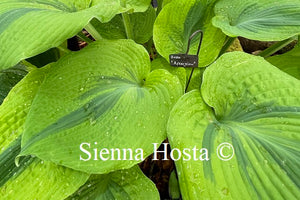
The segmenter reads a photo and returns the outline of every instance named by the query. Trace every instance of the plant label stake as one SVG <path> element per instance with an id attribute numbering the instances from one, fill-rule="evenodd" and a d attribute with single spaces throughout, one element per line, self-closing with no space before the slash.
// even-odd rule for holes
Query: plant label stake
<path id="1" fill-rule="evenodd" d="M 187 83 L 185 90 L 185 92 L 187 91 L 194 69 L 198 67 L 199 54 L 201 45 L 202 43 L 203 35 L 203 31 L 201 30 L 197 30 L 191 35 L 188 41 L 188 43 L 187 50 L 185 54 L 170 54 L 169 57 L 170 65 L 176 67 L 183 67 L 188 68 L 188 67 L 192 68 L 192 70 Z M 196 55 L 188 55 L 190 47 L 190 43 L 193 37 L 200 32 L 200 39 Z"/>
<path id="2" fill-rule="evenodd" d="M 189 39 L 188 42 L 187 50 L 185 54 L 170 54 L 169 57 L 170 64 L 171 66 L 180 67 L 188 67 L 197 68 L 198 66 L 198 62 L 200 49 L 202 42 L 203 34 L 202 30 L 198 30 L 192 34 Z M 190 43 L 193 37 L 200 32 L 201 34 L 200 39 L 196 55 L 188 55 L 190 47 Z"/>

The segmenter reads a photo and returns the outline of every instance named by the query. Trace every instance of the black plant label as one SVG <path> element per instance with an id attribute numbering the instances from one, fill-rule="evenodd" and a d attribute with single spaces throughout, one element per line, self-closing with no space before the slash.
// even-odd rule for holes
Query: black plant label
<path id="1" fill-rule="evenodd" d="M 172 66 L 178 67 L 182 67 L 189 68 L 187 67 L 193 68 L 197 68 L 198 66 L 198 56 L 196 55 L 178 54 L 171 54 L 170 56 L 169 54 L 169 59 L 171 67 Z"/>

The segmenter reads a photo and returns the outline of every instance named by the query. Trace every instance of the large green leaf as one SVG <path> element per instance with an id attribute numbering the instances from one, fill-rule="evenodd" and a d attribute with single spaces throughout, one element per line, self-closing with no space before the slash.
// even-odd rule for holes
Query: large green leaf
<path id="1" fill-rule="evenodd" d="M 45 162 L 33 157 L 29 156 L 21 158 L 19 162 L 20 166 L 18 168 L 15 164 L 15 157 L 20 153 L 21 147 L 21 135 L 24 129 L 23 125 L 33 99 L 49 67 L 45 67 L 31 72 L 11 90 L 8 96 L 0 107 L 0 199 L 5 199 L 9 200 L 14 199 L 63 199 L 65 198 L 77 190 L 88 179 L 89 175 L 59 166 L 49 162 Z"/>
<path id="2" fill-rule="evenodd" d="M 144 11 L 149 7 L 150 0 L 124 0 L 120 2 L 119 0 L 97 0 L 93 1 L 87 0 L 42 0 L 38 1 L 32 0 L 5 0 L 0 2 L 0 56 L 0 68 L 7 68 L 13 66 L 21 60 L 41 53 L 52 47 L 58 46 L 65 40 L 77 34 L 82 28 L 86 26 L 91 19 L 95 17 L 102 22 L 106 22 L 113 18 L 116 14 L 133 9 L 138 12 Z"/>
<path id="3" fill-rule="evenodd" d="M 138 43 L 142 44 L 147 42 L 152 36 L 152 32 L 153 26 L 156 16 L 155 10 L 154 10 L 152 6 L 151 6 L 144 12 L 136 12 L 131 14 L 127 14 L 129 15 L 129 22 L 128 26 L 130 26 L 133 37 L 132 39 Z M 124 25 L 124 22 L 121 14 L 115 16 L 112 20 L 106 23 L 102 23 L 98 20 L 95 19 L 91 21 L 93 25 L 102 37 L 106 39 L 126 39 L 127 37 Z"/>
<path id="4" fill-rule="evenodd" d="M 240 36 L 254 40 L 271 41 L 280 41 L 296 35 L 300 33 L 300 0 L 276 0 L 278 1 L 270 0 L 230 0 L 232 1 L 225 0 L 221 0 L 216 3 L 215 10 L 216 15 L 213 19 L 214 26 L 221 28 L 224 33 L 232 37 Z"/>
<path id="5" fill-rule="evenodd" d="M 173 0 L 165 6 L 163 8 L 159 14 L 154 24 L 153 37 L 157 51 L 166 59 L 169 60 L 169 54 L 184 53 L 186 52 L 189 38 L 194 31 L 201 29 L 204 33 L 202 45 L 200 52 L 199 63 L 199 67 L 204 67 L 211 63 L 215 60 L 219 53 L 225 40 L 225 36 L 219 29 L 214 27 L 211 23 L 211 20 L 214 15 L 213 10 L 213 1 L 199 0 L 186 1 L 184 0 Z M 189 54 L 196 54 L 200 36 L 198 35 L 192 40 Z"/>
<path id="6" fill-rule="evenodd" d="M 183 89 L 178 78 L 165 70 L 157 70 L 150 72 L 151 63 L 147 52 L 144 47 L 135 43 L 131 40 L 101 40 L 90 45 L 81 51 L 69 54 L 56 63 L 51 69 L 36 96 L 26 120 L 25 129 L 22 139 L 22 155 L 33 154 L 44 160 L 48 160 L 78 170 L 96 173 L 105 173 L 119 169 L 128 168 L 141 161 L 141 156 L 136 155 L 141 152 L 137 148 L 142 148 L 144 158 L 153 152 L 153 143 L 161 143 L 166 137 L 166 123 L 169 116 L 169 112 L 173 105 L 182 94 Z M 110 149 L 121 149 L 121 157 L 119 161 L 116 153 L 113 161 L 112 154 L 104 155 L 102 160 L 98 152 L 105 148 Z M 126 161 L 123 155 L 123 149 L 132 148 L 133 156 L 131 161 L 127 150 Z M 94 155 L 94 149 L 98 150 L 96 159 Z"/>
<path id="7" fill-rule="evenodd" d="M 191 150 L 184 150 L 190 157 L 183 155 L 176 163 L 182 195 L 186 199 L 297 199 L 300 195 L 300 153 L 299 149 L 300 141 L 300 81 L 284 73 L 261 58 L 240 52 L 226 53 L 206 70 L 205 69 L 201 93 L 197 89 L 183 96 L 172 109 L 168 126 L 168 136 L 172 148 L 178 148 L 183 152 L 184 148 Z M 193 148 L 197 148 L 196 152 L 194 157 Z M 226 143 L 232 144 L 232 148 Z"/>
<path id="8" fill-rule="evenodd" d="M 137 165 L 129 169 L 116 171 L 108 174 L 98 175 L 92 175 L 85 185 L 81 187 L 78 191 L 68 198 L 74 200 L 86 199 L 101 200 L 111 200 L 115 199 L 122 200 L 133 200 L 144 199 L 159 200 L 159 194 L 153 182 L 148 179 L 139 168 Z"/>
<path id="9" fill-rule="evenodd" d="M 293 76 L 298 79 L 300 79 L 300 46 L 296 46 L 294 49 L 284 54 L 280 55 L 272 56 L 273 57 L 268 57 L 267 60 L 269 62 L 283 71 Z"/>

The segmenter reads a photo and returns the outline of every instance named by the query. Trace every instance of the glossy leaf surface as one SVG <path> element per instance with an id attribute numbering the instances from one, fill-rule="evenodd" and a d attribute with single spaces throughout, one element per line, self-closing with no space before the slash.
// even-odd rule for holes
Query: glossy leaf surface
<path id="1" fill-rule="evenodd" d="M 77 190 L 88 179 L 89 175 L 84 173 L 72 170 L 64 167 L 58 166 L 50 162 L 45 162 L 30 156 L 24 157 L 19 160 L 19 166 L 15 166 L 15 159 L 21 150 L 21 135 L 24 129 L 23 125 L 24 123 L 34 97 L 49 68 L 49 67 L 34 70 L 30 73 L 12 89 L 8 96 L 0 107 L 0 181 L 0 198 L 9 200 L 14 199 L 64 199 Z"/>
<path id="2" fill-rule="evenodd" d="M 157 70 L 150 72 L 151 63 L 147 52 L 144 47 L 135 43 L 131 40 L 101 40 L 90 45 L 79 52 L 69 54 L 54 65 L 51 69 L 39 90 L 26 120 L 24 134 L 22 140 L 22 155 L 33 154 L 44 160 L 48 160 L 78 170 L 94 173 L 107 173 L 114 170 L 128 168 L 140 162 L 154 151 L 152 143 L 161 143 L 166 137 L 166 124 L 171 107 L 183 93 L 183 89 L 178 78 L 165 70 Z M 102 159 L 99 152 L 103 149 L 110 150 Z M 132 152 L 128 151 L 124 157 L 123 149 L 131 148 Z M 120 153 L 112 153 L 111 149 L 120 149 Z M 143 151 L 141 157 L 139 149 Z"/>
<path id="3" fill-rule="evenodd" d="M 213 1 L 199 0 L 186 1 L 184 0 L 173 0 L 165 6 L 163 8 L 159 14 L 154 24 L 153 37 L 156 48 L 160 55 L 169 61 L 169 55 L 171 54 L 186 53 L 189 37 L 197 30 L 202 30 L 204 34 L 203 40 L 200 52 L 199 63 L 199 67 L 204 67 L 213 62 L 217 57 L 225 40 L 225 36 L 219 29 L 214 27 L 211 23 L 211 20 L 214 15 L 213 10 Z M 200 35 L 197 35 L 191 42 L 189 54 L 196 54 L 199 42 Z"/>
<path id="4" fill-rule="evenodd" d="M 216 3 L 215 10 L 216 15 L 213 19 L 214 26 L 221 28 L 224 33 L 232 37 L 240 36 L 254 40 L 269 41 L 280 41 L 291 37 L 300 34 L 300 0 L 279 0 L 275 1 L 271 0 L 234 0 L 230 1 L 226 0 L 221 0 Z"/>
<path id="5" fill-rule="evenodd" d="M 159 200 L 159 194 L 153 182 L 146 177 L 139 168 L 137 165 L 133 167 L 125 170 L 121 170 L 102 175 L 92 175 L 85 185 L 81 187 L 78 191 L 68 198 L 70 200 L 92 199 L 95 200 L 110 200 L 114 199 L 125 200 L 148 199 Z"/>
<path id="6" fill-rule="evenodd" d="M 184 148 L 191 150 L 185 150 L 190 157 L 184 154 L 176 163 L 180 187 L 184 199 L 199 199 L 199 195 L 204 199 L 260 199 L 297 199 L 300 194 L 300 153 L 299 149 L 300 141 L 300 82 L 271 65 L 262 58 L 239 52 L 225 54 L 215 63 L 205 70 L 202 84 L 201 93 L 195 90 L 183 96 L 172 109 L 168 126 L 168 137 L 172 148 L 178 148 L 183 152 Z"/>
<path id="7" fill-rule="evenodd" d="M 93 1 L 87 0 L 43 0 L 39 1 L 31 0 L 5 0 L 0 2 L 0 56 L 0 68 L 4 69 L 17 64 L 20 60 L 34 56 L 43 52 L 53 47 L 59 46 L 67 39 L 75 35 L 85 27 L 91 19 L 95 17 L 102 22 L 107 22 L 113 18 L 116 14 L 130 10 L 138 12 L 142 12 L 146 10 L 150 4 L 149 0 L 124 0 L 120 2 L 119 0 L 97 0 Z"/>

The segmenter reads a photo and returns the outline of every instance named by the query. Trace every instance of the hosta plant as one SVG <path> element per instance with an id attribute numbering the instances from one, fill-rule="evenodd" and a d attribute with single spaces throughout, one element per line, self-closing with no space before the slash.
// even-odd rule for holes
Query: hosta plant
<path id="1" fill-rule="evenodd" d="M 163 154 L 163 160 L 173 159 L 176 167 L 170 178 L 170 199 L 300 199 L 300 48 L 297 42 L 300 31 L 300 0 L 233 0 L 162 0 L 158 1 L 142 0 L 2 0 L 0 5 L 0 199 L 157 199 L 164 198 L 150 178 L 145 176 L 139 166 L 147 157 L 157 161 L 157 153 Z M 276 41 L 273 45 L 256 55 L 234 50 L 231 43 L 238 44 L 238 37 L 261 41 Z M 196 54 L 200 43 L 197 68 L 174 67 L 169 64 L 171 54 L 190 56 Z M 292 51 L 279 55 L 272 55 L 292 42 Z M 76 52 L 70 50 L 70 40 L 76 45 L 80 43 L 87 46 Z M 204 33 L 191 38 L 192 34 L 200 30 Z M 163 150 L 156 150 L 162 142 Z M 167 140 L 172 150 L 167 151 Z"/>

